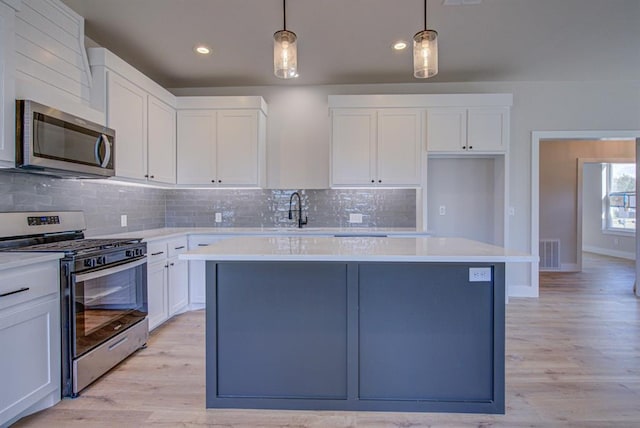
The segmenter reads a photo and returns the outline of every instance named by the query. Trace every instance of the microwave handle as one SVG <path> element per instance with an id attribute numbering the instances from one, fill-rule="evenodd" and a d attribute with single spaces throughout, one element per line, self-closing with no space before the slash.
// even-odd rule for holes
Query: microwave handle
<path id="1" fill-rule="evenodd" d="M 94 149 L 95 160 L 99 163 L 102 168 L 105 168 L 108 164 L 110 160 L 112 152 L 111 148 L 111 144 L 108 138 L 105 134 L 100 134 L 100 136 L 96 142 Z M 99 149 L 101 144 L 104 140 L 105 146 L 105 155 L 103 160 L 100 159 Z"/>

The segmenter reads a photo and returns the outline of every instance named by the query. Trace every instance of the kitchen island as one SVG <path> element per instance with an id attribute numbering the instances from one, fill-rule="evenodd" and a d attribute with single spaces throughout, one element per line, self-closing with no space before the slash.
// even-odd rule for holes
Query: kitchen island
<path id="1" fill-rule="evenodd" d="M 387 238 L 253 237 L 227 240 L 180 255 L 187 260 L 206 260 L 206 376 L 208 408 L 257 408 L 504 413 L 504 334 L 505 262 L 532 262 L 529 255 L 461 238 Z"/>

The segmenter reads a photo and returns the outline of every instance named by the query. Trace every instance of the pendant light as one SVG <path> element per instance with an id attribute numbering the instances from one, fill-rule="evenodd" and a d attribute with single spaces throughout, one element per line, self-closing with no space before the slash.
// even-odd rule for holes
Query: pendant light
<path id="1" fill-rule="evenodd" d="M 296 34 L 286 29 L 286 0 L 283 0 L 283 29 L 274 33 L 274 72 L 275 76 L 284 79 L 294 78 L 298 76 L 297 69 L 297 46 L 296 42 L 297 38 Z"/>
<path id="2" fill-rule="evenodd" d="M 419 32 L 414 35 L 413 40 L 414 77 L 419 78 L 429 78 L 435 76 L 438 72 L 438 54 L 437 39 L 438 33 L 434 30 L 427 29 L 427 0 L 424 0 L 424 30 Z"/>

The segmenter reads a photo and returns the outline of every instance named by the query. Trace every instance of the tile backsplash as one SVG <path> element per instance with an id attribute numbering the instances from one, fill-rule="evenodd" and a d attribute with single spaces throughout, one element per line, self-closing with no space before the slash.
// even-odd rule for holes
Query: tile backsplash
<path id="1" fill-rule="evenodd" d="M 293 190 L 225 189 L 165 189 L 137 186 L 101 180 L 73 180 L 6 171 L 0 171 L 0 211 L 80 210 L 85 212 L 87 223 L 86 235 L 91 236 L 166 227 L 292 227 L 296 225 L 297 201 L 293 203 L 294 219 L 288 220 L 289 200 Z M 298 190 L 302 198 L 303 216 L 308 216 L 308 227 L 416 227 L 416 189 L 328 189 L 324 190 Z M 349 224 L 349 216 L 351 214 L 362 214 L 362 223 Z M 124 213 L 129 218 L 127 227 L 120 227 L 120 217 Z M 222 213 L 222 222 L 215 223 L 215 213 Z"/>
<path id="2" fill-rule="evenodd" d="M 288 227 L 297 225 L 297 199 L 293 201 L 294 220 L 287 219 L 291 194 L 296 190 L 277 190 L 193 189 L 172 189 L 167 191 L 166 208 L 166 226 L 174 227 Z M 326 190 L 299 190 L 302 200 L 302 216 L 308 216 L 308 227 L 416 227 L 416 189 L 328 189 Z M 361 213 L 364 221 L 359 224 L 348 223 L 350 213 Z M 222 223 L 215 223 L 215 213 L 222 213 Z"/>
<path id="3" fill-rule="evenodd" d="M 0 211 L 36 211 L 59 210 L 80 210 L 85 212 L 87 226 L 86 235 L 91 236 L 165 227 L 165 196 L 166 190 L 154 188 L 107 183 L 102 180 L 85 180 L 63 179 L 17 172 L 0 171 Z M 120 214 L 126 214 L 128 227 L 120 227 Z"/>

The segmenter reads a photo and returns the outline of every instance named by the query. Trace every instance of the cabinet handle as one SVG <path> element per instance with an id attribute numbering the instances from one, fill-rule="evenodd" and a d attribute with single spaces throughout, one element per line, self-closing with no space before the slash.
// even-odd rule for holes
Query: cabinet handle
<path id="1" fill-rule="evenodd" d="M 151 180 L 152 179 L 156 177 L 153 175 L 150 176 Z"/>
<path id="2" fill-rule="evenodd" d="M 169 267 L 167 263 L 165 266 L 164 264 L 164 268 L 168 268 Z"/>
<path id="3" fill-rule="evenodd" d="M 210 181 L 213 183 L 214 183 L 217 181 L 214 179 Z"/>
<path id="4" fill-rule="evenodd" d="M 170 266 L 174 266 L 174 265 L 173 261 L 171 264 L 170 262 Z"/>
<path id="5" fill-rule="evenodd" d="M 149 178 L 149 176 L 150 175 L 146 174 L 145 173 L 144 178 Z"/>
<path id="6" fill-rule="evenodd" d="M 0 297 L 5 297 L 11 295 L 16 294 L 27 291 L 31 288 L 28 287 L 22 287 L 22 288 L 8 292 L 0 294 Z"/>
<path id="7" fill-rule="evenodd" d="M 222 181 L 223 180 L 218 180 L 218 183 L 221 183 Z"/>
<path id="8" fill-rule="evenodd" d="M 375 179 L 374 181 L 372 178 L 371 183 L 375 183 Z"/>
<path id="9" fill-rule="evenodd" d="M 378 180 L 378 183 L 382 183 L 382 180 Z"/>
<path id="10" fill-rule="evenodd" d="M 462 148 L 466 150 L 467 148 L 467 146 L 463 146 Z"/>
<path id="11" fill-rule="evenodd" d="M 199 243 L 198 246 L 202 247 L 207 246 L 210 244 Z"/>
<path id="12" fill-rule="evenodd" d="M 469 146 L 469 150 L 472 150 L 473 148 L 473 146 Z"/>
<path id="13" fill-rule="evenodd" d="M 164 251 L 159 251 L 161 252 L 151 253 L 151 257 L 152 256 L 160 255 L 164 253 Z"/>
<path id="14" fill-rule="evenodd" d="M 178 247 L 174 247 L 174 250 L 184 249 L 186 247 L 184 246 L 180 246 Z"/>

